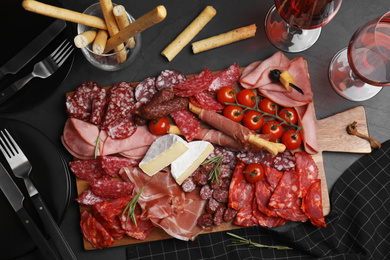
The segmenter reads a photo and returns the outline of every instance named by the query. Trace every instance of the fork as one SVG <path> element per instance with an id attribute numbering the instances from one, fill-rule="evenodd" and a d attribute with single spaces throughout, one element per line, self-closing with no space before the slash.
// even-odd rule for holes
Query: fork
<path id="1" fill-rule="evenodd" d="M 15 82 L 5 89 L 0 92 L 0 104 L 9 98 L 26 85 L 32 78 L 37 77 L 42 78 L 46 78 L 50 76 L 59 68 L 60 68 L 74 50 L 70 42 L 66 38 L 51 54 L 41 61 L 35 64 L 32 72 L 24 77 Z"/>
<path id="2" fill-rule="evenodd" d="M 54 243 L 62 259 L 77 259 L 71 249 L 64 236 L 52 216 L 39 193 L 29 177 L 32 168 L 31 164 L 18 145 L 6 129 L 0 131 L 0 150 L 10 166 L 15 176 L 23 179 L 29 195 L 40 217 L 45 224 L 44 226 Z"/>

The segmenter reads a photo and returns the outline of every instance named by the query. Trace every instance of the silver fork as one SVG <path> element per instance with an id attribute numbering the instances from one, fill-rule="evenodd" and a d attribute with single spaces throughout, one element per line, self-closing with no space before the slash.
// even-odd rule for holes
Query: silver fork
<path id="1" fill-rule="evenodd" d="M 73 51 L 74 49 L 71 43 L 67 39 L 61 43 L 51 54 L 41 61 L 35 64 L 32 72 L 24 77 L 15 82 L 5 89 L 0 92 L 0 104 L 6 100 L 14 94 L 25 86 L 32 78 L 37 77 L 42 78 L 46 78 L 50 76 L 60 67 L 61 67 Z"/>
<path id="2" fill-rule="evenodd" d="M 63 259 L 76 259 L 76 258 L 65 238 L 52 216 L 36 188 L 29 177 L 32 168 L 31 164 L 18 145 L 6 129 L 0 131 L 0 150 L 10 166 L 15 176 L 23 179 L 28 192 L 34 205 L 37 210 L 40 217 L 45 224 L 44 227 L 52 239 L 59 253 Z"/>

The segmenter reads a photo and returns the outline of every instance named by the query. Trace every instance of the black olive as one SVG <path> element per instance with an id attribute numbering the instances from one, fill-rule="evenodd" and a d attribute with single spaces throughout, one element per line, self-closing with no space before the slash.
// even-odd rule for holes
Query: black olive
<path id="1" fill-rule="evenodd" d="M 270 71 L 270 79 L 274 82 L 278 82 L 280 81 L 280 77 L 281 71 L 277 69 Z"/>

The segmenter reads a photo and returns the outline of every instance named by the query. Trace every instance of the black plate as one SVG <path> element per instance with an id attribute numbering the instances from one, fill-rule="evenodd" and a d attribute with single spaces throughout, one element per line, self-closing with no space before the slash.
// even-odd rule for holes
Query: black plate
<path id="1" fill-rule="evenodd" d="M 71 180 L 69 171 L 65 160 L 60 151 L 51 140 L 47 138 L 44 134 L 35 128 L 25 123 L 10 119 L 0 118 L 0 129 L 6 129 L 16 141 L 31 163 L 33 168 L 30 177 L 37 188 L 52 214 L 54 218 L 59 224 L 68 206 L 70 199 Z M 20 256 L 29 252 L 35 248 L 35 244 L 20 222 L 15 212 L 0 189 L 0 207 L 1 211 L 0 218 L 0 223 L 2 223 L 0 230 L 1 259 L 8 259 Z M 25 206 L 38 225 L 42 227 L 42 224 L 29 197 L 22 180 L 18 178 L 13 178 L 25 196 Z M 0 161 L 11 174 L 12 172 L 3 155 L 0 153 Z"/>
<path id="2" fill-rule="evenodd" d="M 2 10 L 4 11 L 0 17 L 0 24 L 5 24 L 2 28 L 2 39 L 0 42 L 0 67 L 8 61 L 14 56 L 36 37 L 56 19 L 26 11 L 22 6 L 22 0 L 13 0 L 11 1 L 5 1 Z M 28 109 L 38 104 L 47 98 L 58 89 L 70 70 L 73 60 L 73 53 L 62 66 L 51 76 L 45 79 L 34 78 L 24 86 L 25 87 L 9 99 L 0 105 L 0 112 L 14 112 Z M 0 80 L 0 89 L 5 88 L 14 82 L 31 72 L 35 64 L 49 55 L 65 38 L 69 39 L 73 44 L 72 34 L 73 36 L 71 25 L 68 23 L 65 29 L 24 67 L 15 75 L 9 74 Z M 61 6 L 58 1 L 52 0 L 44 0 L 45 3 L 56 6 Z"/>

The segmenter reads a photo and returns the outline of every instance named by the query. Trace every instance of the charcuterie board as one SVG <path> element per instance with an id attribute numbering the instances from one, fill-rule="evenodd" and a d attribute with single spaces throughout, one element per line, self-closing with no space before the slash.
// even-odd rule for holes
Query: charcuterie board
<path id="1" fill-rule="evenodd" d="M 327 185 L 323 157 L 322 153 L 325 151 L 334 152 L 363 153 L 367 153 L 371 152 L 371 147 L 368 141 L 358 137 L 349 135 L 346 130 L 346 127 L 354 121 L 356 121 L 359 128 L 359 132 L 368 136 L 368 129 L 364 107 L 359 106 L 348 110 L 320 120 L 315 119 L 316 130 L 319 152 L 312 156 L 319 170 L 319 178 L 321 179 L 322 187 L 323 211 L 325 216 L 329 214 L 331 207 L 329 197 L 329 193 Z M 156 229 L 149 238 L 143 241 L 128 237 L 120 240 L 116 240 L 111 246 L 112 247 L 160 240 L 169 239 L 172 238 L 166 232 L 161 229 Z M 206 231 L 207 233 L 224 231 L 241 228 L 230 223 L 224 223 L 219 226 L 214 226 L 212 230 Z M 78 194 L 82 192 L 89 186 L 89 182 L 82 180 L 76 179 Z M 89 242 L 84 239 L 84 248 L 87 250 L 95 249 Z M 80 207 L 81 212 L 85 210 L 85 207 L 81 206 Z"/>

